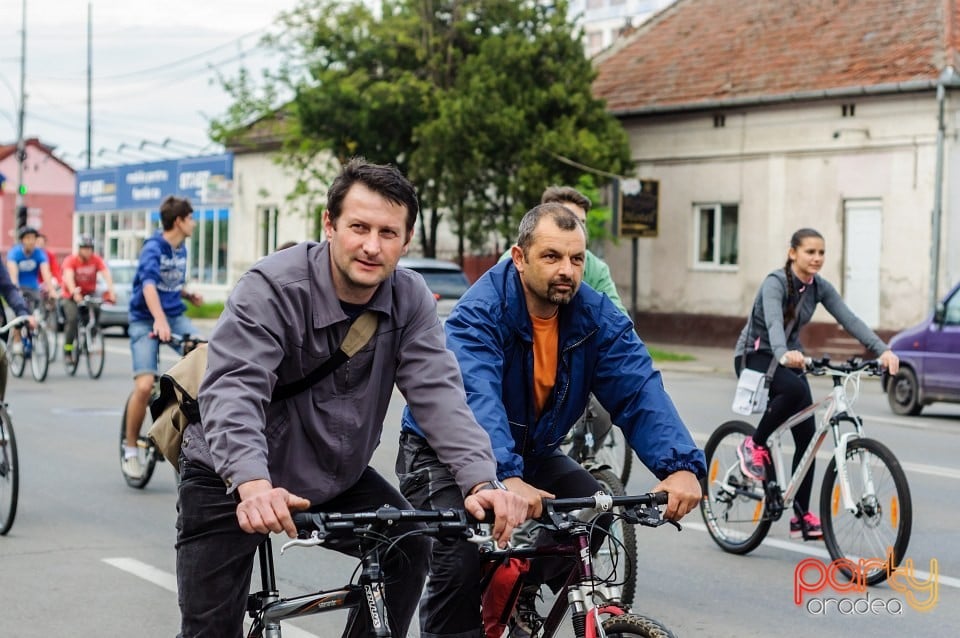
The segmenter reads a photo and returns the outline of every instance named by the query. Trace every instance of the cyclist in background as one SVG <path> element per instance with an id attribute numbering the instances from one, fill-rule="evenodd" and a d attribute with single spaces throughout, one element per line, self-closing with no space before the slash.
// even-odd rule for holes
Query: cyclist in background
<path id="1" fill-rule="evenodd" d="M 62 273 L 60 265 L 54 253 L 46 249 L 45 245 L 46 241 L 46 237 L 42 232 L 37 234 L 36 248 L 44 253 L 49 264 L 52 277 L 55 286 L 61 285 L 62 281 Z M 40 277 L 41 283 L 47 281 L 41 271 Z"/>
<path id="2" fill-rule="evenodd" d="M 160 343 L 170 341 L 171 333 L 184 334 L 197 334 L 193 324 L 184 314 L 186 308 L 183 298 L 198 306 L 202 301 L 200 295 L 187 292 L 184 287 L 187 264 L 186 240 L 192 235 L 196 224 L 190 202 L 184 198 L 169 196 L 159 206 L 162 228 L 144 242 L 134 278 L 130 304 L 128 330 L 133 363 L 134 387 L 127 404 L 126 436 L 123 469 L 130 477 L 140 477 L 143 471 L 137 452 L 137 442 L 145 415 L 155 377 L 158 373 L 158 358 Z"/>
<path id="3" fill-rule="evenodd" d="M 63 289 L 61 302 L 65 318 L 64 358 L 71 363 L 74 355 L 73 346 L 78 330 L 78 303 L 87 295 L 92 295 L 96 292 L 98 272 L 102 274 L 108 290 L 102 297 L 109 302 L 115 300 L 114 286 L 110 272 L 104 260 L 94 252 L 94 243 L 92 237 L 84 235 L 80 238 L 77 253 L 69 256 L 64 260 L 62 278 Z M 91 309 L 94 313 L 95 321 L 99 321 L 100 307 L 95 303 Z"/>
<path id="4" fill-rule="evenodd" d="M 31 328 L 36 328 L 36 320 L 30 312 L 26 302 L 6 270 L 0 268 L 0 295 L 7 304 L 13 311 L 16 317 L 28 316 Z M 5 401 L 5 391 L 8 374 L 8 360 L 6 354 L 5 342 L 0 338 L 0 404 Z M 0 312 L 0 314 L 5 316 L 6 312 Z"/>
<path id="5" fill-rule="evenodd" d="M 7 269 L 10 279 L 14 285 L 19 287 L 28 308 L 31 312 L 42 305 L 41 284 L 41 274 L 43 278 L 43 285 L 51 297 L 55 298 L 56 292 L 51 271 L 45 252 L 37 248 L 38 231 L 34 227 L 26 226 L 21 228 L 18 235 L 20 242 L 7 253 Z M 13 348 L 16 353 L 22 349 L 19 333 L 14 331 L 14 338 Z"/>
<path id="6" fill-rule="evenodd" d="M 822 304 L 844 329 L 877 355 L 891 374 L 897 374 L 899 359 L 876 334 L 850 310 L 834 287 L 818 273 L 824 262 L 825 243 L 821 234 L 814 229 L 804 228 L 793 233 L 785 266 L 768 274 L 756 296 L 750 316 L 736 343 L 734 365 L 738 377 L 743 367 L 745 354 L 747 368 L 765 373 L 774 359 L 777 363 L 769 388 L 768 405 L 752 437 L 747 437 L 737 450 L 743 472 L 756 480 L 764 481 L 771 462 L 766 440 L 785 420 L 814 403 L 804 369 L 804 353 L 799 337 L 801 328 L 810 321 L 818 304 Z M 823 538 L 820 520 L 809 508 L 814 471 L 813 461 L 799 487 L 794 502 L 795 515 L 790 522 L 790 537 L 814 540 Z M 792 468 L 796 469 L 815 432 L 815 416 L 791 428 L 795 449 Z"/>

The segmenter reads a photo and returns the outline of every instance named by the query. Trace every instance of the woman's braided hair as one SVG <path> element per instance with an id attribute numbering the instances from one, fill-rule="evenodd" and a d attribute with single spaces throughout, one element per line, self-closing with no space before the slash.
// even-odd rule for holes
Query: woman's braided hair
<path id="1" fill-rule="evenodd" d="M 796 312 L 796 308 L 794 280 L 794 276 L 791 268 L 792 260 L 788 257 L 785 264 L 784 269 L 786 277 L 788 294 L 787 296 L 788 304 L 784 314 L 784 325 L 786 325 L 794 319 Z M 811 238 L 816 238 L 823 239 L 823 237 L 817 230 L 810 228 L 801 228 L 792 235 L 790 243 L 790 247 L 795 250 L 799 248 L 804 239 Z"/>

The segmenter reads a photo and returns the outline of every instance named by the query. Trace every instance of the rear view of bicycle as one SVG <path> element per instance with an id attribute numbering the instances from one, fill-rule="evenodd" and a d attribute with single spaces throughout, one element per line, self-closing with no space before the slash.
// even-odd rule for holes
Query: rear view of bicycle
<path id="1" fill-rule="evenodd" d="M 10 365 L 10 371 L 17 377 L 22 377 L 28 363 L 33 377 L 38 382 L 43 382 L 47 376 L 50 361 L 48 349 L 49 342 L 43 322 L 43 316 L 39 311 L 35 311 L 34 316 L 38 318 L 36 328 L 32 328 L 26 323 L 19 322 L 7 332 L 7 355 Z M 8 326 L 14 325 L 12 321 Z"/>
<path id="2" fill-rule="evenodd" d="M 125 482 L 132 488 L 143 489 L 150 481 L 154 472 L 157 461 L 163 459 L 154 442 L 147 434 L 151 423 L 151 417 L 148 409 L 145 413 L 144 420 L 140 427 L 137 443 L 137 459 L 141 472 L 136 475 L 129 472 L 125 466 L 126 455 L 125 448 L 127 413 L 130 402 L 130 396 L 128 395 L 121 420 L 119 439 L 120 469 Z M 187 335 L 171 334 L 169 345 L 185 355 L 205 340 L 195 335 Z M 154 379 L 149 401 L 151 403 L 160 395 L 159 374 Z M 159 349 L 156 356 L 159 370 Z"/>
<path id="3" fill-rule="evenodd" d="M 64 366 L 68 375 L 73 376 L 76 372 L 81 357 L 85 359 L 88 373 L 91 378 L 95 379 L 101 376 L 105 361 L 105 342 L 103 333 L 97 320 L 98 310 L 101 300 L 87 295 L 77 305 L 77 335 L 70 350 L 73 356 L 64 356 Z"/>
<path id="4" fill-rule="evenodd" d="M 701 511 L 712 539 L 727 552 L 744 555 L 760 545 L 774 521 L 791 508 L 798 488 L 828 433 L 832 434 L 834 451 L 823 478 L 820 496 L 820 515 L 824 541 L 832 559 L 846 558 L 856 564 L 859 559 L 876 559 L 863 575 L 843 570 L 847 576 L 871 585 L 883 582 L 903 559 L 910 537 L 912 525 L 912 501 L 906 477 L 895 455 L 879 441 L 863 437 L 863 423 L 852 407 L 858 396 L 862 374 L 880 375 L 880 362 L 853 360 L 837 365 L 825 358 L 807 361 L 807 374 L 832 376 L 833 387 L 829 395 L 786 420 L 770 438 L 770 450 L 775 479 L 761 482 L 749 477 L 742 470 L 736 448 L 756 429 L 744 421 L 729 421 L 719 426 L 705 446 L 708 473 L 702 484 Z M 782 436 L 791 428 L 816 414 L 816 431 L 795 472 L 789 474 L 789 460 L 783 455 Z M 846 423 L 853 431 L 840 432 Z"/>
<path id="5" fill-rule="evenodd" d="M 18 504 L 19 470 L 16 440 L 11 419 L 5 402 L 0 397 L 0 535 L 6 535 L 13 524 Z M 0 334 L 8 334 L 27 322 L 27 318 L 17 318 L 0 328 Z M 6 369 L 0 369 L 0 374 L 6 375 Z M 6 379 L 2 379 L 5 385 Z"/>

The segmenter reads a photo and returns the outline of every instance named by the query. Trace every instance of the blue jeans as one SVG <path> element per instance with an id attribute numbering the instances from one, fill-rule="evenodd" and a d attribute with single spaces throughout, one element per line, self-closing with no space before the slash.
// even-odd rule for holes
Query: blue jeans
<path id="1" fill-rule="evenodd" d="M 240 638 L 255 554 L 265 535 L 247 533 L 240 529 L 236 516 L 238 500 L 235 492 L 227 495 L 225 483 L 209 468 L 186 460 L 181 456 L 177 528 L 177 569 L 178 599 L 181 611 L 181 638 Z M 420 597 L 429 564 L 431 538 L 423 536 L 409 536 L 396 542 L 391 551 L 380 556 L 385 582 L 385 599 L 392 635 L 405 637 Z M 313 507 L 310 511 L 351 512 L 373 510 L 385 504 L 408 510 L 410 505 L 395 488 L 369 466 L 357 483 L 330 501 Z M 355 557 L 359 556 L 359 543 L 353 539 L 327 542 L 324 546 Z M 397 525 L 390 535 L 398 535 L 409 531 L 411 526 Z M 349 635 L 359 638 L 368 634 L 351 631 Z"/>
<path id="2" fill-rule="evenodd" d="M 158 375 L 158 360 L 160 344 L 159 340 L 151 336 L 154 322 L 149 320 L 130 321 L 128 328 L 133 365 L 133 373 L 134 377 L 146 374 Z M 175 317 L 166 317 L 173 333 L 183 335 L 194 335 L 198 332 L 188 317 L 182 315 Z M 173 348 L 180 354 L 179 349 Z"/>

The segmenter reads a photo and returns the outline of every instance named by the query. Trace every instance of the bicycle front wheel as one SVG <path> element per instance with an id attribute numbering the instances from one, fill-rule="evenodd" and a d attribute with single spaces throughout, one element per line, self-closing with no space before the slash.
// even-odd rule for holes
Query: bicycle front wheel
<path id="1" fill-rule="evenodd" d="M 58 343 L 59 339 L 57 322 L 56 311 L 48 309 L 44 317 L 44 327 L 47 343 L 47 354 L 48 362 L 54 361 L 56 357 Z"/>
<path id="2" fill-rule="evenodd" d="M 609 415 L 593 398 L 593 403 L 592 407 L 596 415 L 594 422 L 594 434 L 599 440 L 594 451 L 595 461 L 598 465 L 606 466 L 613 470 L 623 485 L 627 484 L 632 467 L 633 451 L 626 440 L 623 431 L 618 427 L 612 424 Z M 606 432 L 599 433 L 605 426 Z"/>
<path id="3" fill-rule="evenodd" d="M 753 435 L 755 428 L 746 422 L 736 420 L 723 423 L 712 435 L 704 448 L 708 471 L 707 476 L 700 481 L 703 495 L 700 505 L 701 512 L 711 537 L 725 551 L 736 554 L 746 554 L 759 546 L 769 531 L 772 521 L 765 515 L 766 501 L 763 483 L 745 475 L 741 469 L 737 449 L 746 438 Z"/>
<path id="4" fill-rule="evenodd" d="M 92 326 L 86 329 L 86 335 L 84 349 L 88 373 L 91 378 L 96 379 L 100 377 L 102 373 L 105 361 L 105 342 L 103 334 L 98 326 Z"/>
<path id="5" fill-rule="evenodd" d="M 19 470 L 16 441 L 10 418 L 5 408 L 0 407 L 0 535 L 5 535 L 10 529 L 14 520 L 18 504 Z"/>
<path id="6" fill-rule="evenodd" d="M 156 448 L 148 438 L 143 435 L 149 428 L 150 423 L 149 408 L 140 429 L 141 434 L 137 442 L 138 453 L 137 458 L 138 473 L 131 473 L 125 465 L 125 446 L 127 413 L 129 406 L 129 397 L 128 397 L 120 424 L 119 457 L 122 477 L 131 488 L 143 489 L 149 482 L 154 472 L 157 459 L 157 453 Z"/>
<path id="7" fill-rule="evenodd" d="M 633 614 L 626 614 L 615 616 L 603 621 L 602 625 L 605 635 L 609 638 L 628 638 L 632 637 L 647 638 L 674 638 L 674 634 L 658 621 L 641 615 Z"/>
<path id="8" fill-rule="evenodd" d="M 48 350 L 49 344 L 46 331 L 43 326 L 38 324 L 33 340 L 33 351 L 30 358 L 31 370 L 32 375 L 37 382 L 42 382 L 46 379 L 50 362 Z"/>
<path id="9" fill-rule="evenodd" d="M 868 586 L 882 582 L 904 557 L 910 537 L 912 525 L 912 501 L 906 477 L 897 459 L 887 447 L 876 440 L 862 438 L 852 440 L 847 447 L 845 457 L 846 471 L 854 507 L 852 512 L 844 508 L 842 493 L 835 456 L 826 469 L 820 497 L 821 519 L 825 543 L 832 559 L 846 558 L 857 564 L 860 559 L 877 559 L 876 565 L 866 567 L 862 576 Z M 849 569 L 841 569 L 849 579 L 854 576 Z"/>
<path id="10" fill-rule="evenodd" d="M 601 581 L 620 587 L 621 591 L 619 602 L 628 607 L 632 604 L 636 590 L 637 564 L 637 552 L 636 533 L 634 526 L 615 517 L 609 528 L 609 533 L 598 550 L 592 561 L 594 576 Z M 595 470 L 590 473 L 600 484 L 604 492 L 616 496 L 626 495 L 622 484 L 616 474 L 610 470 Z"/>
<path id="11" fill-rule="evenodd" d="M 7 354 L 10 370 L 18 378 L 23 376 L 26 365 L 25 348 L 23 336 L 26 332 L 25 328 L 20 328 L 21 339 L 18 344 L 14 337 L 14 330 L 9 331 L 7 345 Z"/>

